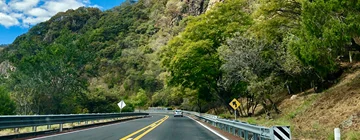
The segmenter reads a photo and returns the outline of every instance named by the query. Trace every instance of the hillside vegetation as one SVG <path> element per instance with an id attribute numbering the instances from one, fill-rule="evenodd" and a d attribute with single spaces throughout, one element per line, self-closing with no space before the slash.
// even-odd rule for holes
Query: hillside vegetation
<path id="1" fill-rule="evenodd" d="M 280 101 L 278 104 L 279 109 L 283 112 L 280 114 L 273 115 L 270 119 L 266 119 L 265 114 L 261 114 L 262 109 L 257 109 L 255 117 L 243 117 L 239 119 L 254 124 L 266 126 L 283 125 L 290 126 L 293 139 L 334 139 L 334 128 L 341 128 L 341 135 L 342 139 L 351 140 L 355 140 L 360 139 L 359 127 L 360 123 L 360 70 L 359 63 L 355 63 L 355 64 L 344 67 L 345 71 L 343 75 L 339 78 L 339 82 L 332 87 L 320 93 L 315 93 L 313 89 L 308 90 L 295 95 L 281 94 L 277 94 Z M 231 115 L 222 114 L 222 116 L 228 117 Z"/>
<path id="2" fill-rule="evenodd" d="M 136 108 L 145 108 L 149 106 L 167 106 L 204 112 L 211 110 L 215 113 L 233 112 L 228 103 L 234 98 L 240 99 L 242 105 L 237 112 L 240 116 L 247 117 L 263 113 L 265 118 L 271 118 L 284 112 L 280 104 L 284 99 L 282 95 L 301 93 L 310 89 L 317 93 L 322 92 L 338 82 L 339 78 L 346 69 L 340 63 L 354 63 L 359 60 L 354 53 L 360 50 L 360 2 L 344 0 L 235 0 L 181 0 L 128 0 L 118 7 L 105 11 L 94 8 L 81 8 L 57 14 L 49 20 L 32 27 L 29 32 L 18 37 L 11 45 L 1 52 L 0 61 L 10 61 L 13 67 L 10 77 L 1 78 L 1 101 L 12 109 L 0 114 L 42 114 L 119 112 L 116 103 L 123 99 L 127 104 L 123 111 L 132 111 Z M 324 103 L 333 99 L 324 98 Z"/>

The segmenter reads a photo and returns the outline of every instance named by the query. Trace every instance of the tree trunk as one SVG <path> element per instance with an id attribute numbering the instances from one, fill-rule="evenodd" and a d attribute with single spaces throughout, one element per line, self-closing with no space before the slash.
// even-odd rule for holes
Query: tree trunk
<path id="1" fill-rule="evenodd" d="M 277 114 L 280 114 L 281 112 L 277 107 L 275 103 L 270 99 L 272 98 L 268 98 L 269 102 L 270 101 L 272 109 L 274 109 Z"/>
<path id="2" fill-rule="evenodd" d="M 287 84 L 289 83 L 286 83 L 286 87 L 288 92 L 288 94 L 292 94 L 293 93 L 289 85 Z"/>
<path id="3" fill-rule="evenodd" d="M 201 113 L 201 103 L 199 97 L 198 100 L 199 113 Z"/>
<path id="4" fill-rule="evenodd" d="M 239 116 L 244 116 L 245 112 L 245 108 L 244 108 L 243 104 L 240 104 L 240 106 L 238 110 L 239 114 Z"/>
<path id="5" fill-rule="evenodd" d="M 249 116 L 250 110 L 252 106 L 252 99 L 251 98 L 247 98 L 247 110 L 246 115 Z"/>
<path id="6" fill-rule="evenodd" d="M 270 118 L 270 111 L 268 109 L 266 102 L 266 100 L 262 100 L 264 101 L 261 101 L 261 105 L 263 106 L 266 116 L 266 118 Z"/>
<path id="7" fill-rule="evenodd" d="M 255 102 L 254 106 L 253 106 L 251 115 L 249 113 L 249 117 L 250 116 L 254 115 L 255 113 L 255 109 L 257 108 L 258 104 L 258 102 Z"/>

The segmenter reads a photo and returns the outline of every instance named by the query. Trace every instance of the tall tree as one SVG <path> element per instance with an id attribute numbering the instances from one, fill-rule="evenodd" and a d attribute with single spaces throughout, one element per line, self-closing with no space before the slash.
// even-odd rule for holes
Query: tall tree
<path id="1" fill-rule="evenodd" d="M 184 31 L 178 36 L 171 40 L 168 45 L 163 56 L 163 64 L 170 73 L 170 83 L 174 85 L 181 85 L 187 88 L 190 88 L 198 91 L 199 98 L 215 96 L 222 104 L 226 105 L 230 99 L 235 95 L 221 84 L 223 73 L 220 69 L 221 63 L 222 63 L 218 55 L 217 48 L 221 46 L 221 44 L 225 43 L 226 38 L 234 36 L 237 33 L 243 33 L 248 28 L 251 23 L 251 20 L 248 15 L 244 12 L 244 1 L 240 0 L 236 0 L 232 1 L 227 1 L 223 3 L 220 3 L 210 11 L 197 17 L 192 17 L 190 18 Z"/>
<path id="2" fill-rule="evenodd" d="M 1 103 L 0 110 L 0 115 L 14 115 L 15 113 L 16 105 L 15 107 L 15 102 L 11 99 L 10 94 L 3 85 L 0 85 L 0 105 Z"/>
<path id="3" fill-rule="evenodd" d="M 238 83 L 242 81 L 247 83 L 247 94 L 243 95 L 243 98 L 252 97 L 253 102 L 256 102 L 252 105 L 256 106 L 256 103 L 261 103 L 266 112 L 268 112 L 272 109 L 267 106 L 272 107 L 278 113 L 280 112 L 277 108 L 272 98 L 272 94 L 281 91 L 283 86 L 280 77 L 282 73 L 282 69 L 279 63 L 279 57 L 276 51 L 278 47 L 274 44 L 267 43 L 263 40 L 258 40 L 239 36 L 229 40 L 227 46 L 223 46 L 219 49 L 221 56 L 225 62 L 222 66 L 222 69 L 226 72 L 228 79 L 229 83 Z M 271 103 L 268 106 L 268 100 Z"/>
<path id="4" fill-rule="evenodd" d="M 359 36 L 360 26 L 359 22 L 360 16 L 359 2 L 355 1 L 333 0 L 329 1 L 323 0 L 316 0 L 312 1 L 304 1 L 301 16 L 301 27 L 291 45 L 295 53 L 304 64 L 314 67 L 321 78 L 323 78 L 332 73 L 337 71 L 339 67 L 336 58 L 341 55 L 344 55 L 347 50 L 345 47 L 354 46 L 360 49 L 353 39 Z"/>

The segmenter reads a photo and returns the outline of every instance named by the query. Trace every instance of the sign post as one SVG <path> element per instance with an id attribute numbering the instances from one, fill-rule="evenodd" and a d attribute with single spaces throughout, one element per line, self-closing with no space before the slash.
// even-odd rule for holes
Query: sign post
<path id="1" fill-rule="evenodd" d="M 120 109 L 120 114 L 122 110 L 122 108 L 123 108 L 127 105 L 125 103 L 122 99 L 117 105 L 118 105 Z"/>
<path id="2" fill-rule="evenodd" d="M 234 98 L 229 104 L 234 110 L 235 119 L 236 121 L 236 111 L 238 107 L 239 109 L 240 104 L 237 99 Z"/>

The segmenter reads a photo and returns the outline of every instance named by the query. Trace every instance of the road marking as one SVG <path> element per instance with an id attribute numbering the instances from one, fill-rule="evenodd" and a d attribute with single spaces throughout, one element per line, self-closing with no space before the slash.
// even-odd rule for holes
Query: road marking
<path id="1" fill-rule="evenodd" d="M 165 117 L 147 126 L 145 126 L 145 127 L 134 132 L 119 140 L 128 140 L 131 136 L 135 135 L 140 132 L 146 129 L 159 122 L 163 119 L 165 118 Z"/>
<path id="2" fill-rule="evenodd" d="M 133 119 L 135 120 L 130 120 L 122 122 L 112 124 L 106 125 L 95 127 L 84 129 L 79 130 L 75 131 L 68 132 L 59 134 L 52 135 L 46 136 L 35 138 L 29 139 L 31 140 L 35 140 L 47 138 L 59 136 L 64 135 L 75 133 L 89 130 L 100 128 L 111 126 L 121 124 L 130 122 L 139 120 L 137 119 Z M 147 119 L 149 118 L 144 118 Z"/>
<path id="3" fill-rule="evenodd" d="M 168 118 L 169 116 L 166 115 L 165 117 L 149 125 L 145 126 L 145 127 L 134 132 L 120 139 L 121 140 L 127 140 L 131 137 L 145 130 L 146 129 L 150 128 L 154 128 L 159 125 L 156 124 L 160 124 Z M 147 132 L 146 130 L 144 133 Z"/>
<path id="4" fill-rule="evenodd" d="M 164 122 L 165 120 L 169 118 L 170 117 L 166 115 L 166 117 L 160 122 L 146 131 L 135 138 L 134 139 L 134 140 L 138 140 L 154 129 Z"/>
<path id="5" fill-rule="evenodd" d="M 210 131 L 218 136 L 224 140 L 229 140 L 227 138 L 218 133 L 214 130 L 210 128 L 196 120 L 190 117 L 186 116 L 187 117 L 191 119 L 196 122 Z"/>

